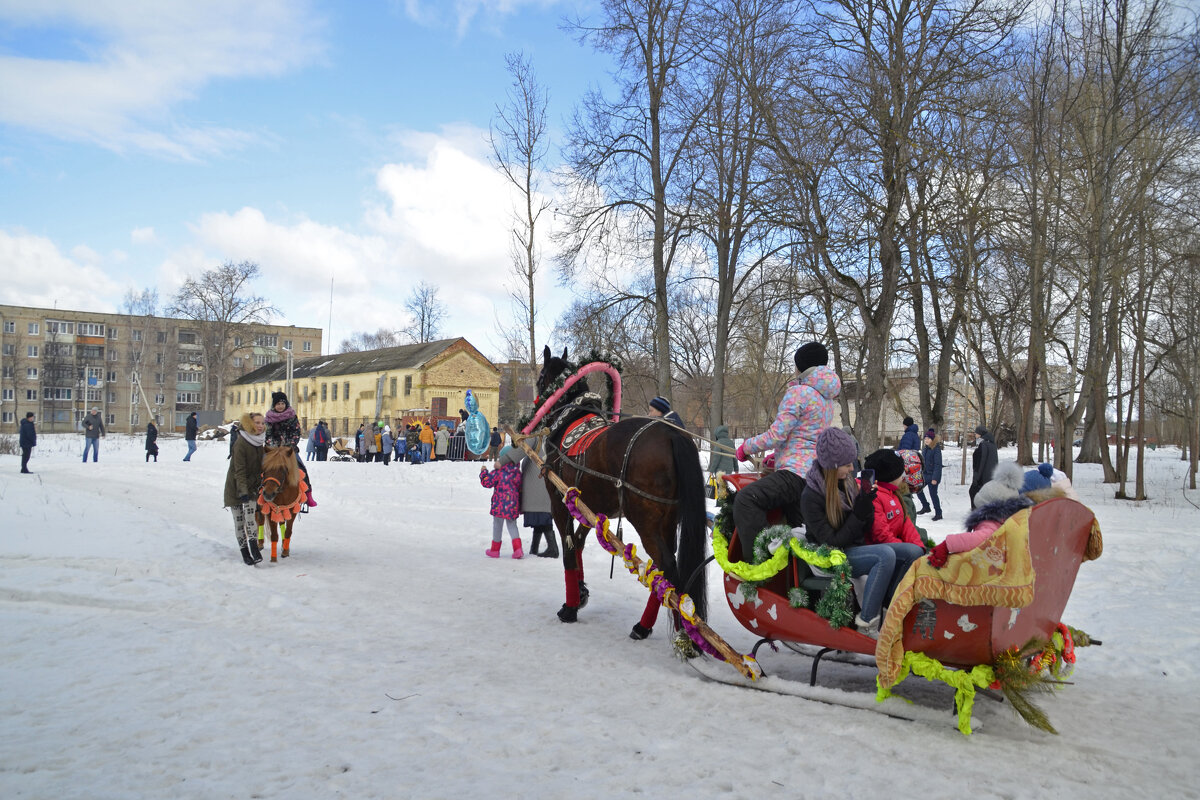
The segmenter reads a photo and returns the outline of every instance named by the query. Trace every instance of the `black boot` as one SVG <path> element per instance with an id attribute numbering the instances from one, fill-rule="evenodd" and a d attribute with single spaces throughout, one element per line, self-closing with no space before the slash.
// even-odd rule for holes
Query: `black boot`
<path id="1" fill-rule="evenodd" d="M 257 562 L 251 553 L 248 543 L 243 542 L 240 549 L 245 564 L 252 566 Z"/>
<path id="2" fill-rule="evenodd" d="M 545 531 L 546 547 L 540 555 L 541 557 L 558 558 L 560 554 L 557 543 L 557 539 L 554 531 L 552 527 L 548 527 Z"/>
<path id="3" fill-rule="evenodd" d="M 534 527 L 530 546 L 527 552 L 531 555 L 540 555 L 537 551 L 543 535 L 543 529 L 540 527 Z"/>

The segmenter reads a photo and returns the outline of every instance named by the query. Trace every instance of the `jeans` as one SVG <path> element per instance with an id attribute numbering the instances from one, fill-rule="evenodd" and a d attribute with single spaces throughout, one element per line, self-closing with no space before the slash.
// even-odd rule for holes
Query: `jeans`
<path id="1" fill-rule="evenodd" d="M 897 585 L 907 572 L 910 565 L 925 552 L 922 547 L 906 543 L 885 543 L 846 548 L 845 552 L 854 576 L 868 575 L 864 596 L 860 598 L 861 615 L 864 620 L 871 620 L 879 616 L 884 602 L 889 602 Z"/>
<path id="2" fill-rule="evenodd" d="M 938 494 L 939 484 L 933 483 L 928 485 L 930 497 L 934 511 L 934 515 L 937 517 L 942 517 L 942 511 Z"/>
<path id="3" fill-rule="evenodd" d="M 930 504 L 925 495 L 925 486 L 919 491 L 912 495 L 915 499 L 920 501 L 921 507 L 920 511 L 928 511 L 930 507 Z"/>
<path id="4" fill-rule="evenodd" d="M 31 456 L 32 447 L 26 447 L 22 446 L 21 449 L 22 453 L 21 464 L 21 472 L 24 473 L 29 472 L 28 467 L 28 463 Z"/>
<path id="5" fill-rule="evenodd" d="M 432 448 L 432 444 L 426 442 L 421 443 L 422 460 L 427 463 L 430 459 L 430 455 Z"/>
<path id="6" fill-rule="evenodd" d="M 86 463 L 89 450 L 89 448 L 92 452 L 94 462 L 98 461 L 98 438 L 85 437 L 85 449 L 83 453 L 82 461 Z"/>
<path id="7" fill-rule="evenodd" d="M 197 447 L 195 440 L 187 440 L 188 451 L 186 456 L 184 457 L 183 461 L 190 461 L 191 455 L 196 451 Z"/>

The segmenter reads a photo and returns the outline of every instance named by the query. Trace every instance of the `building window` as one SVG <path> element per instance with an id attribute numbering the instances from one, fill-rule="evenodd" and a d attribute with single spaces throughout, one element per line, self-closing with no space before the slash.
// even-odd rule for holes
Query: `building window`
<path id="1" fill-rule="evenodd" d="M 155 384 L 163 384 L 163 373 L 155 373 Z"/>
<path id="2" fill-rule="evenodd" d="M 167 335 L 165 331 L 158 331 L 156 338 L 157 343 L 162 344 L 166 343 Z"/>
<path id="3" fill-rule="evenodd" d="M 95 345 L 80 345 L 78 348 L 78 354 L 80 358 L 92 360 L 103 359 L 104 355 L 104 347 Z"/>
<path id="4" fill-rule="evenodd" d="M 239 405 L 241 404 L 241 392 L 240 390 L 236 392 L 236 404 Z"/>
<path id="5" fill-rule="evenodd" d="M 1 390 L 3 391 L 2 400 L 5 401 L 15 401 L 14 393 L 14 389 L 9 388 Z"/>
<path id="6" fill-rule="evenodd" d="M 2 370 L 2 378 L 12 378 L 14 373 L 13 371 L 13 367 L 9 366 L 5 366 L 1 368 Z"/>
<path id="7" fill-rule="evenodd" d="M 390 380 L 390 396 L 395 397 L 397 394 L 397 378 L 393 376 Z"/>
<path id="8" fill-rule="evenodd" d="M 90 388 L 86 390 L 85 396 L 87 402 L 99 403 L 101 399 L 101 390 L 99 389 Z"/>
<path id="9" fill-rule="evenodd" d="M 178 331 L 178 343 L 181 344 L 193 345 L 197 344 L 197 336 L 195 332 L 187 331 Z"/>
<path id="10" fill-rule="evenodd" d="M 36 401 L 38 398 L 38 389 L 26 389 L 26 401 Z"/>
<path id="11" fill-rule="evenodd" d="M 306 403 L 309 399 L 309 388 L 307 385 L 302 387 L 302 398 Z"/>
<path id="12" fill-rule="evenodd" d="M 39 347 L 36 345 L 28 345 L 27 348 L 27 353 L 28 357 L 33 358 L 38 357 L 39 353 Z"/>
<path id="13" fill-rule="evenodd" d="M 163 362 L 163 353 L 160 352 L 156 354 L 155 364 L 162 364 Z"/>
<path id="14" fill-rule="evenodd" d="M 176 402 L 180 404 L 198 404 L 200 401 L 200 392 L 177 392 L 177 397 Z"/>
<path id="15" fill-rule="evenodd" d="M 13 423 L 15 420 L 15 412 L 3 412 L 2 419 L 4 423 Z"/>
<path id="16" fill-rule="evenodd" d="M 291 350 L 293 349 L 293 343 L 291 339 L 285 339 L 283 345 L 284 349 Z"/>
<path id="17" fill-rule="evenodd" d="M 260 347 L 277 347 L 278 337 L 276 334 L 261 334 L 256 337 L 255 344 Z"/>
<path id="18" fill-rule="evenodd" d="M 84 323 L 82 322 L 78 324 L 78 333 L 80 336 L 99 337 L 104 337 L 105 333 L 105 325 L 98 323 Z"/>
<path id="19" fill-rule="evenodd" d="M 243 341 L 241 336 L 234 336 L 234 347 L 239 349 L 242 345 Z"/>
<path id="20" fill-rule="evenodd" d="M 118 330 L 114 327 L 109 327 L 107 333 L 107 338 L 111 340 L 118 340 Z"/>
<path id="21" fill-rule="evenodd" d="M 323 402 L 327 401 L 327 384 L 322 383 L 321 386 L 321 401 Z"/>
<path id="22" fill-rule="evenodd" d="M 201 374 L 196 372 L 178 372 L 176 380 L 177 383 L 192 384 L 197 384 L 201 383 Z"/>
<path id="23" fill-rule="evenodd" d="M 312 345 L 311 341 L 304 341 L 302 344 L 302 348 L 303 352 L 312 352 Z"/>
<path id="24" fill-rule="evenodd" d="M 74 323 L 70 322 L 65 322 L 53 320 L 46 320 L 47 333 L 52 334 L 74 334 Z"/>
<path id="25" fill-rule="evenodd" d="M 59 356 L 62 357 L 71 357 L 74 353 L 74 347 L 72 344 L 50 343 L 45 346 L 45 354 L 46 358 Z"/>
<path id="26" fill-rule="evenodd" d="M 255 355 L 254 360 L 255 366 L 264 366 L 269 363 L 268 356 L 266 355 Z"/>
<path id="27" fill-rule="evenodd" d="M 15 344 L 3 344 L 2 348 L 2 352 L 4 356 L 15 356 Z"/>
<path id="28" fill-rule="evenodd" d="M 143 331 L 139 330 L 132 330 L 131 335 L 132 341 L 141 342 L 143 335 Z"/>
<path id="29" fill-rule="evenodd" d="M 110 348 L 108 352 L 108 361 L 118 361 L 118 351 L 114 348 Z"/>
<path id="30" fill-rule="evenodd" d="M 117 396 L 115 392 L 107 392 L 107 402 L 112 404 L 117 402 Z M 68 392 L 71 390 L 67 390 Z"/>
<path id="31" fill-rule="evenodd" d="M 338 398 L 338 385 L 333 382 L 332 387 L 331 399 L 335 402 Z"/>
<path id="32" fill-rule="evenodd" d="M 411 393 L 412 387 L 412 375 L 407 375 L 409 376 L 405 376 L 404 387 L 404 395 L 408 397 Z"/>
<path id="33" fill-rule="evenodd" d="M 109 413 L 107 415 L 106 424 L 111 425 L 115 424 L 115 414 Z"/>
<path id="34" fill-rule="evenodd" d="M 140 424 L 140 415 L 137 411 L 132 414 L 132 424 L 136 426 Z"/>
<path id="35" fill-rule="evenodd" d="M 4 321 L 3 333 L 15 333 L 15 322 L 11 321 Z"/>
<path id="36" fill-rule="evenodd" d="M 155 402 L 154 400 L 156 406 L 160 406 L 165 403 L 165 396 L 160 393 L 155 395 Z"/>
<path id="37" fill-rule="evenodd" d="M 350 383 L 346 381 L 343 385 L 343 399 L 348 401 L 350 398 Z"/>
<path id="38" fill-rule="evenodd" d="M 37 379 L 38 375 L 38 369 L 35 367 L 31 367 L 26 369 L 26 379 Z"/>
<path id="39" fill-rule="evenodd" d="M 40 324 L 36 322 L 32 322 L 27 325 L 28 335 L 39 335 L 40 331 Z"/>
<path id="40" fill-rule="evenodd" d="M 243 359 L 240 357 L 233 357 L 233 367 L 241 367 L 243 364 Z"/>
<path id="41" fill-rule="evenodd" d="M 68 388 L 46 388 L 43 393 L 43 399 L 50 400 L 72 400 L 72 389 Z"/>
<path id="42" fill-rule="evenodd" d="M 110 382 L 115 382 L 117 379 L 117 375 L 116 371 L 108 371 L 106 374 L 106 380 Z"/>

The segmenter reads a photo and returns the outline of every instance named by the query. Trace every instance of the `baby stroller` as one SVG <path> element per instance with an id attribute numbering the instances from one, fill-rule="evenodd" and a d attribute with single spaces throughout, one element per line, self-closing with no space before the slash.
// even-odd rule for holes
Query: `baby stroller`
<path id="1" fill-rule="evenodd" d="M 331 460 L 336 461 L 355 461 L 353 448 L 348 447 L 345 440 L 339 437 L 335 439 L 331 447 L 334 452 L 334 454 Z"/>

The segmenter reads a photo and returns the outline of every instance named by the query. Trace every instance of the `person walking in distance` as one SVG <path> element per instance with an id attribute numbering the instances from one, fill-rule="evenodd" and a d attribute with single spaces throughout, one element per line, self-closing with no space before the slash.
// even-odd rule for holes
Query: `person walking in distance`
<path id="1" fill-rule="evenodd" d="M 98 440 L 100 436 L 106 435 L 99 407 L 93 407 L 90 413 L 84 417 L 82 421 L 85 437 L 85 447 L 82 460 L 86 464 L 89 448 L 92 453 L 94 464 L 98 459 Z"/>
<path id="2" fill-rule="evenodd" d="M 977 437 L 977 445 L 972 457 L 973 471 L 973 478 L 969 490 L 969 494 L 973 509 L 975 506 L 975 497 L 982 487 L 991 480 L 998 463 L 998 453 L 994 438 L 991 433 L 982 425 L 978 425 L 975 430 Z"/>
<path id="3" fill-rule="evenodd" d="M 33 412 L 27 412 L 20 424 L 20 434 L 19 443 L 21 450 L 21 473 L 32 474 L 28 467 L 32 449 L 36 446 L 37 438 Z"/>
<path id="4" fill-rule="evenodd" d="M 189 415 L 186 422 L 185 433 L 185 438 L 188 450 L 182 461 L 190 461 L 191 456 L 197 450 L 196 440 L 198 428 L 197 412 L 193 411 Z"/>
<path id="5" fill-rule="evenodd" d="M 156 463 L 159 450 L 157 443 L 158 430 L 153 420 L 147 422 L 147 427 L 145 440 L 146 462 L 148 463 L 152 455 Z"/>

